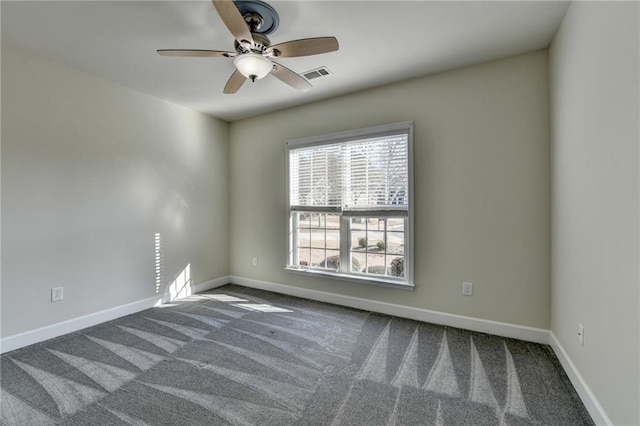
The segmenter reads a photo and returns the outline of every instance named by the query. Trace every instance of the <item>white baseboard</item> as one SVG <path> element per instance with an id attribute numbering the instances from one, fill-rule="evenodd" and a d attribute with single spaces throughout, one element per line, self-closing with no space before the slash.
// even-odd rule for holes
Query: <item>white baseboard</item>
<path id="1" fill-rule="evenodd" d="M 560 362 L 563 368 L 577 392 L 595 424 L 600 425 L 613 425 L 613 423 L 609 418 L 603 408 L 570 358 L 552 331 L 550 331 L 549 343 Z"/>
<path id="2" fill-rule="evenodd" d="M 104 310 L 40 328 L 0 339 L 0 353 L 8 352 L 26 346 L 40 342 L 85 328 L 104 322 L 147 309 L 160 303 L 162 297 L 158 295 L 153 297 Z"/>
<path id="3" fill-rule="evenodd" d="M 230 282 L 248 287 L 256 288 L 308 299 L 340 305 L 364 310 L 448 326 L 544 344 L 549 344 L 549 330 L 487 320 L 434 311 L 367 299 L 308 289 L 231 275 Z"/>
<path id="4" fill-rule="evenodd" d="M 195 285 L 193 289 L 193 293 L 198 293 L 202 292 L 222 286 L 230 283 L 230 276 L 225 276 L 219 278 L 202 283 Z"/>
<path id="5" fill-rule="evenodd" d="M 157 295 L 150 298 L 118 306 L 61 322 L 33 330 L 6 337 L 0 339 L 0 353 L 4 353 L 69 333 L 144 310 L 160 304 L 167 299 L 168 295 Z M 198 284 L 193 286 L 193 293 L 201 292 L 227 284 L 230 278 L 227 276 Z"/>

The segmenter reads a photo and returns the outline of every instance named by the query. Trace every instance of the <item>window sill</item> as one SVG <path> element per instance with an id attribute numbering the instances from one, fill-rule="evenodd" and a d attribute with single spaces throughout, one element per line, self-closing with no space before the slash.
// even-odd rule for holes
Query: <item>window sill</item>
<path id="1" fill-rule="evenodd" d="M 302 275 L 329 279 L 336 280 L 387 287 L 405 290 L 413 290 L 415 286 L 410 283 L 395 280 L 379 278 L 368 276 L 361 277 L 353 275 L 321 270 L 296 268 L 290 267 L 285 267 L 285 271 Z"/>

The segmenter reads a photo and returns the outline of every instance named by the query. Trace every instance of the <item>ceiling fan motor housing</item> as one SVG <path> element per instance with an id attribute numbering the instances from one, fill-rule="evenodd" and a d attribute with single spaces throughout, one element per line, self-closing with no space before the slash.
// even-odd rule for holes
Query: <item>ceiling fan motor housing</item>
<path id="1" fill-rule="evenodd" d="M 240 54 L 247 53 L 251 52 L 260 54 L 264 54 L 271 45 L 271 42 L 267 36 L 261 33 L 253 32 L 251 33 L 254 42 L 252 47 L 246 47 L 240 44 L 237 40 L 234 42 L 235 50 Z"/>

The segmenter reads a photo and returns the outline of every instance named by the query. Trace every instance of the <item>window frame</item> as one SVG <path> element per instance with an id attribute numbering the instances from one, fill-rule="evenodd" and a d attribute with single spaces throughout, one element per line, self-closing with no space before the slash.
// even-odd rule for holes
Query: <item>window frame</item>
<path id="1" fill-rule="evenodd" d="M 344 281 L 370 284 L 405 289 L 414 289 L 414 230 L 413 151 L 413 120 L 395 123 L 290 140 L 286 140 L 285 147 L 286 166 L 285 170 L 286 200 L 286 252 L 285 271 L 302 274 L 308 276 L 315 276 Z M 351 269 L 351 218 L 360 216 L 354 214 L 344 215 L 337 209 L 322 207 L 303 209 L 292 209 L 290 187 L 290 151 L 296 149 L 335 144 L 396 134 L 407 133 L 408 165 L 408 198 L 407 213 L 404 223 L 404 277 L 400 278 L 396 277 L 361 273 L 344 272 L 344 265 L 349 265 L 346 270 Z M 343 271 L 332 271 L 327 269 L 310 267 L 302 268 L 293 263 L 296 250 L 295 233 L 296 225 L 293 213 L 315 213 L 338 214 L 340 226 L 340 261 Z M 400 217 L 394 214 L 386 215 L 381 211 L 365 210 L 362 217 L 395 218 Z"/>

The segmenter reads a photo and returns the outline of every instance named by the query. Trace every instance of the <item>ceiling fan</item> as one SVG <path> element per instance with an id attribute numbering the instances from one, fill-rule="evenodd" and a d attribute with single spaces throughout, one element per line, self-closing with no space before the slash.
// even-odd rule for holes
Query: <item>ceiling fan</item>
<path id="1" fill-rule="evenodd" d="M 295 72 L 273 60 L 275 58 L 300 57 L 326 53 L 338 50 L 338 43 L 336 37 L 319 37 L 294 40 L 272 45 L 267 35 L 276 30 L 280 20 L 274 8 L 260 0 L 212 0 L 214 6 L 224 23 L 235 39 L 235 52 L 227 51 L 187 49 L 160 49 L 156 52 L 162 56 L 191 57 L 215 57 L 234 58 L 235 69 L 222 91 L 227 94 L 236 93 L 247 78 L 253 82 L 271 74 L 283 82 L 305 93 L 311 88 L 310 83 Z"/>

